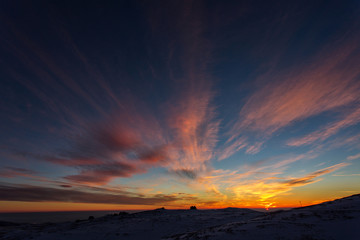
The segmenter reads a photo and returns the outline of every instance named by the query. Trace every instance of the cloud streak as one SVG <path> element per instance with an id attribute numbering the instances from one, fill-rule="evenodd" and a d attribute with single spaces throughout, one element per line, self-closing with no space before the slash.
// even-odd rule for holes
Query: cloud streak
<path id="1" fill-rule="evenodd" d="M 358 124 L 360 121 L 360 108 L 358 108 L 342 117 L 342 119 L 327 125 L 321 129 L 307 135 L 298 139 L 295 139 L 288 141 L 287 145 L 292 146 L 296 146 L 296 147 L 304 145 L 308 145 L 314 143 L 314 142 L 323 141 L 334 135 L 340 131 L 341 130 L 350 126 Z"/>
<path id="2" fill-rule="evenodd" d="M 167 77 L 173 87 L 170 97 L 160 104 L 159 110 L 150 106 L 131 94 L 121 90 L 115 94 L 105 79 L 104 74 L 96 66 L 92 66 L 86 56 L 74 42 L 71 35 L 57 22 L 62 33 L 62 40 L 69 44 L 76 63 L 84 70 L 84 77 L 77 81 L 73 78 L 72 68 L 63 68 L 60 60 L 51 57 L 34 41 L 23 41 L 23 45 L 28 47 L 32 51 L 25 51 L 9 42 L 12 52 L 39 80 L 34 82 L 19 74 L 11 68 L 11 76 L 20 83 L 50 109 L 43 114 L 56 118 L 55 125 L 59 124 L 64 127 L 63 131 L 57 129 L 56 133 L 61 141 L 61 145 L 30 152 L 14 150 L 24 157 L 45 161 L 66 167 L 76 169 L 78 173 L 64 176 L 68 182 L 95 185 L 104 185 L 119 177 L 131 177 L 136 174 L 144 173 L 152 167 L 165 167 L 177 176 L 193 179 L 211 169 L 210 161 L 214 156 L 214 150 L 218 139 L 219 122 L 213 102 L 215 94 L 212 83 L 212 78 L 208 71 L 212 48 L 204 38 L 205 26 L 203 16 L 198 14 L 199 4 L 181 3 L 167 3 L 168 9 L 155 15 L 151 12 L 148 17 L 156 36 L 165 32 L 158 30 L 165 28 L 176 35 L 175 42 L 166 46 L 171 54 L 166 58 L 169 73 Z M 12 26 L 12 32 L 22 40 L 26 39 L 25 35 Z M 77 112 L 77 106 L 87 106 L 84 114 Z M 97 114 L 96 118 L 86 119 L 89 111 Z M 33 62 L 32 58 L 39 59 L 38 65 Z M 153 72 L 157 71 L 156 67 L 152 67 Z M 69 100 L 77 104 L 68 104 Z M 169 27 L 168 22 L 173 22 Z M 82 79 L 88 79 L 86 83 Z"/>
<path id="3" fill-rule="evenodd" d="M 203 7 L 200 2 L 192 3 L 166 2 L 167 11 L 152 17 L 152 22 L 155 35 L 160 33 L 156 29 L 166 29 L 167 32 L 174 32 L 173 27 L 170 27 L 162 21 L 163 17 L 170 17 L 170 20 L 176 28 L 176 41 L 169 48 L 170 55 L 168 64 L 171 78 L 174 83 L 174 97 L 167 102 L 166 121 L 171 134 L 170 138 L 172 143 L 168 150 L 171 161 L 169 161 L 169 169 L 175 172 L 181 172 L 185 169 L 190 172 L 204 172 L 208 168 L 209 162 L 214 157 L 214 149 L 217 142 L 217 135 L 219 128 L 219 120 L 216 119 L 216 114 L 213 102 L 215 93 L 212 88 L 212 77 L 209 73 L 208 66 L 211 61 L 211 56 L 212 48 L 204 37 L 205 32 L 207 27 L 204 21 L 204 17 L 199 10 Z M 173 74 L 178 71 L 182 74 Z M 180 48 L 174 48 L 173 46 L 180 46 Z M 186 174 L 179 174 L 185 176 L 189 176 Z M 175 58 L 177 55 L 179 59 Z"/>
<path id="4" fill-rule="evenodd" d="M 349 165 L 349 163 L 340 163 L 312 172 L 300 177 L 283 177 L 284 174 L 283 167 L 305 157 L 303 156 L 298 156 L 280 161 L 277 166 L 267 165 L 250 168 L 243 172 L 239 171 L 225 172 L 201 179 L 202 183 L 207 186 L 210 186 L 214 185 L 216 189 L 218 188 L 222 189 L 222 194 L 224 194 L 228 197 L 221 203 L 227 206 L 253 206 L 269 208 L 270 207 L 276 207 L 276 199 L 280 196 L 289 192 L 295 188 L 303 186 L 320 181 L 319 177 L 323 176 L 326 174 L 334 172 Z"/>
<path id="5" fill-rule="evenodd" d="M 348 155 L 347 160 L 354 160 L 360 158 L 360 153 L 355 155 L 349 156 Z"/>
<path id="6" fill-rule="evenodd" d="M 343 167 L 350 165 L 349 163 L 340 163 L 330 167 L 319 170 L 309 174 L 305 176 L 300 178 L 296 178 L 282 182 L 283 184 L 291 186 L 300 186 L 308 184 L 314 182 L 317 177 L 333 172 Z"/>
<path id="7" fill-rule="evenodd" d="M 78 190 L 52 188 L 35 186 L 23 185 L 0 185 L 0 201 L 14 201 L 37 202 L 63 202 L 86 203 L 120 204 L 131 205 L 156 205 L 170 203 L 181 199 L 181 196 L 158 194 L 147 197 L 143 196 L 131 196 L 122 194 L 108 193 L 100 193 L 80 191 Z"/>
<path id="8" fill-rule="evenodd" d="M 151 167 L 165 165 L 168 158 L 165 150 L 166 146 L 166 142 L 161 134 L 162 131 L 158 125 L 156 120 L 150 116 L 145 119 L 137 114 L 132 114 L 128 112 L 117 117 L 86 126 L 79 130 L 78 134 L 74 135 L 67 139 L 68 141 L 67 147 L 44 155 L 38 154 L 29 154 L 29 155 L 55 164 L 74 168 L 78 169 L 79 173 L 75 175 L 64 176 L 67 181 L 74 182 L 101 185 L 105 184 L 118 177 L 130 177 L 135 174 L 144 173 Z"/>
<path id="9" fill-rule="evenodd" d="M 137 167 L 134 163 L 133 165 L 122 163 L 113 163 L 109 164 L 103 163 L 98 165 L 93 166 L 85 167 L 81 170 L 79 174 L 75 175 L 70 175 L 63 178 L 69 181 L 73 182 L 89 184 L 104 185 L 109 182 L 114 178 L 121 177 L 130 177 L 135 174 L 145 172 L 145 169 L 140 169 L 144 166 Z"/>
<path id="10" fill-rule="evenodd" d="M 41 195 L 46 196 L 43 201 L 59 201 L 82 202 L 91 197 L 96 202 L 129 204 L 133 202 L 148 204 L 166 202 L 173 204 L 181 200 L 177 195 L 152 195 L 106 192 L 105 189 L 115 188 L 127 183 L 132 186 L 143 186 L 142 190 L 133 188 L 134 192 L 158 192 L 167 191 L 176 185 L 191 192 L 198 191 L 206 202 L 236 204 L 246 200 L 269 206 L 274 205 L 276 197 L 298 187 L 320 181 L 320 177 L 346 165 L 340 164 L 296 177 L 286 172 L 295 170 L 289 166 L 297 162 L 308 172 L 312 164 L 318 167 L 320 150 L 333 150 L 338 146 L 357 151 L 359 135 L 338 141 L 340 132 L 360 123 L 360 72 L 359 68 L 360 54 L 358 27 L 350 25 L 346 31 L 328 33 L 334 38 L 306 33 L 298 39 L 310 10 L 297 6 L 287 6 L 276 14 L 270 14 L 266 8 L 261 16 L 252 16 L 253 4 L 241 4 L 241 15 L 228 16 L 222 23 L 223 15 L 239 11 L 233 6 L 195 1 L 165 1 L 150 3 L 134 1 L 132 13 L 126 11 L 107 16 L 91 3 L 83 15 L 77 12 L 75 18 L 87 19 L 77 25 L 68 19 L 71 14 L 62 15 L 61 8 L 43 14 L 25 11 L 34 17 L 27 22 L 23 18 L 5 17 L 0 40 L 5 61 L 3 65 L 5 84 L 0 94 L 5 104 L 0 105 L 2 127 L 1 162 L 0 177 L 12 183 L 23 177 L 35 184 L 49 186 L 0 185 L 1 192 L 8 201 L 40 201 Z M 40 172 L 13 167 L 26 161 L 34 161 Z M 325 115 L 331 117 L 318 128 L 309 133 L 305 129 Z M 164 174 L 160 180 L 154 176 L 159 172 Z M 307 146 L 308 152 L 302 152 L 300 146 Z M 357 154 L 346 159 L 358 159 Z M 307 47 L 304 53 L 294 56 Z M 127 22 L 132 16 L 137 20 Z M 83 24 L 94 27 L 89 30 Z M 105 17 L 93 18 L 96 14 Z M 116 27 L 117 31 L 107 31 Z"/>
<path id="11" fill-rule="evenodd" d="M 5 178 L 25 177 L 31 177 L 37 174 L 37 172 L 32 170 L 22 168 L 14 167 L 5 167 L 0 169 L 0 177 Z"/>
<path id="12" fill-rule="evenodd" d="M 306 64 L 300 64 L 289 69 L 280 71 L 272 70 L 258 79 L 259 83 L 259 88 L 248 99 L 239 112 L 238 119 L 228 132 L 230 143 L 236 139 L 254 135 L 264 140 L 253 144 L 248 145 L 245 152 L 251 154 L 259 152 L 262 144 L 266 141 L 277 131 L 294 123 L 325 112 L 338 110 L 339 107 L 357 105 L 360 100 L 360 82 L 357 80 L 360 75 L 360 71 L 357 64 L 360 60 L 360 52 L 358 42 L 360 37 L 350 31 L 336 42 L 328 45 L 321 50 L 317 55 L 313 57 L 311 62 Z M 355 109 L 354 111 L 344 116 L 343 119 L 302 139 L 290 141 L 288 145 L 298 145 L 309 144 L 319 139 L 325 139 L 342 129 L 348 126 L 353 125 L 359 122 L 359 109 Z M 225 148 L 225 152 L 233 152 L 234 144 L 230 144 Z"/>
<path id="13" fill-rule="evenodd" d="M 360 56 L 352 54 L 358 49 L 358 45 L 353 40 L 350 42 L 344 42 L 342 46 L 338 47 L 337 51 L 332 51 L 327 57 L 334 55 L 342 56 L 338 58 L 330 58 L 319 64 L 320 60 L 316 61 L 312 66 L 308 66 L 289 75 L 282 76 L 278 76 L 281 80 L 276 84 L 264 86 L 249 99 L 241 111 L 240 116 L 242 120 L 237 127 L 241 129 L 247 127 L 256 130 L 265 131 L 269 134 L 297 120 L 300 120 L 340 106 L 343 106 L 358 100 L 359 84 L 355 79 L 360 73 L 355 64 Z M 344 70 L 343 65 L 349 63 L 348 67 Z M 319 58 L 325 58 L 324 55 Z"/>

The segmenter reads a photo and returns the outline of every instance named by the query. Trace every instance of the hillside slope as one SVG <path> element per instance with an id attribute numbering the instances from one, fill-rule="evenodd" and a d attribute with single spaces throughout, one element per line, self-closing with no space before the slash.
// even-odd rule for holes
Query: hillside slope
<path id="1" fill-rule="evenodd" d="M 69 240 L 82 239 L 86 240 L 99 239 L 166 239 L 170 240 L 191 239 L 250 239 L 254 240 L 261 239 L 283 240 L 288 239 L 310 240 L 331 239 L 359 239 L 358 232 L 360 225 L 360 195 L 354 195 L 349 197 L 312 206 L 283 211 L 264 213 L 246 209 L 231 208 L 216 210 L 165 210 L 161 209 L 130 214 L 124 214 L 115 216 L 111 215 L 91 220 L 85 220 L 73 222 L 38 224 L 15 224 L 0 222 L 0 239 L 13 240 L 17 239 L 60 240 L 65 239 Z"/>
<path id="2" fill-rule="evenodd" d="M 359 228 L 360 230 L 360 194 L 348 197 L 307 207 L 293 209 L 288 211 L 281 211 L 270 213 L 266 215 L 249 220 L 230 223 L 204 229 L 190 233 L 174 235 L 166 239 L 251 239 L 297 239 L 301 240 L 318 239 L 346 239 L 350 240 L 360 239 Z"/>

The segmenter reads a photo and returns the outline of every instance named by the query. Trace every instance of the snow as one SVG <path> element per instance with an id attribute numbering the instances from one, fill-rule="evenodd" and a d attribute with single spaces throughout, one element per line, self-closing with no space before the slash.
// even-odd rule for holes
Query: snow
<path id="1" fill-rule="evenodd" d="M 154 210 L 119 216 L 110 216 L 75 222 L 36 224 L 13 224 L 0 222 L 0 239 L 37 239 L 41 240 L 50 239 L 70 239 L 134 239 L 212 239 L 300 239 L 304 240 L 317 239 L 360 239 L 357 232 L 360 227 L 360 194 L 349 197 L 317 205 L 289 210 L 264 213 L 251 210 L 234 208 L 214 210 Z"/>

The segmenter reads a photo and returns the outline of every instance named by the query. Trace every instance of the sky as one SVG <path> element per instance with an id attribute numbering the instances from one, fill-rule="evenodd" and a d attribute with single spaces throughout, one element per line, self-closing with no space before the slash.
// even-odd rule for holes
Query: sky
<path id="1" fill-rule="evenodd" d="M 360 1 L 335 1 L 109 1 L 4 1 L 0 3 L 0 212 L 94 210 L 170 208 L 180 209 L 195 205 L 199 208 L 243 207 L 254 208 L 299 207 L 360 193 Z"/>

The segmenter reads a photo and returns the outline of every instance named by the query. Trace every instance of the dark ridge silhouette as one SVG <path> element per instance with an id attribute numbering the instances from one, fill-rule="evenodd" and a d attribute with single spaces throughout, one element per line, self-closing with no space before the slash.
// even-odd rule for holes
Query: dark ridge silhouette
<path id="1" fill-rule="evenodd" d="M 156 210 L 167 210 L 163 207 L 155 209 Z"/>

